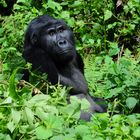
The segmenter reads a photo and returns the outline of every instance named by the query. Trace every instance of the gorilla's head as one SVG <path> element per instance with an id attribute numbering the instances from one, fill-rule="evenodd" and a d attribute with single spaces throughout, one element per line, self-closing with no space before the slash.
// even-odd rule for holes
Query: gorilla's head
<path id="1" fill-rule="evenodd" d="M 50 55 L 50 56 L 55 62 L 59 61 L 59 63 L 62 62 L 68 62 L 72 60 L 75 56 L 76 53 L 75 46 L 74 36 L 71 30 L 66 24 L 64 21 L 56 19 L 47 15 L 43 15 L 43 16 L 38 17 L 35 19 L 30 23 L 26 32 L 25 39 L 25 45 L 23 45 L 29 48 L 27 49 L 35 49 L 35 47 L 38 47 L 45 51 L 46 53 Z"/>

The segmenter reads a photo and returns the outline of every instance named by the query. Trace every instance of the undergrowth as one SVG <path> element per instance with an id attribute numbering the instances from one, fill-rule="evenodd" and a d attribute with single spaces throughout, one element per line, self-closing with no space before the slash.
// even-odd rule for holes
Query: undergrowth
<path id="1" fill-rule="evenodd" d="M 140 140 L 140 116 L 139 112 L 140 104 L 140 49 L 140 0 L 120 0 L 116 1 L 108 0 L 101 1 L 95 0 L 94 1 L 88 0 L 86 1 L 82 0 L 54 1 L 50 0 L 46 1 L 40 0 L 30 1 L 24 0 L 19 0 L 15 1 L 9 1 L 14 3 L 13 8 L 8 16 L 6 15 L 0 16 L 0 100 L 0 140 L 27 140 L 29 139 L 34 140 L 38 139 L 59 140 L 126 140 Z M 85 76 L 87 80 L 90 94 L 94 96 L 101 97 L 105 99 L 108 105 L 107 113 L 95 114 L 94 113 L 90 122 L 85 122 L 78 119 L 80 114 L 80 108 L 87 110 L 88 104 L 86 100 L 81 101 L 76 98 L 71 98 L 71 104 L 67 104 L 66 97 L 69 89 L 60 85 L 52 86 L 47 81 L 47 75 L 35 74 L 31 72 L 31 82 L 21 81 L 22 74 L 22 70 L 31 68 L 31 64 L 26 64 L 22 57 L 24 33 L 29 22 L 35 17 L 42 14 L 48 14 L 55 17 L 64 19 L 73 30 L 76 40 L 77 49 L 83 56 L 85 67 Z M 6 7 L 7 0 L 2 0 L 0 3 L 1 8 Z"/>

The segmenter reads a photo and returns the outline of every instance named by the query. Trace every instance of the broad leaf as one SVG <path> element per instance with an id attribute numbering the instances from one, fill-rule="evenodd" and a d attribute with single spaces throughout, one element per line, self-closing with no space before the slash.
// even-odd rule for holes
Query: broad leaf
<path id="1" fill-rule="evenodd" d="M 26 107 L 25 106 L 25 111 L 27 119 L 29 124 L 32 125 L 33 123 L 34 118 L 34 114 L 30 108 Z"/>
<path id="2" fill-rule="evenodd" d="M 133 133 L 133 134 L 136 138 L 140 138 L 140 127 L 139 127 L 135 129 Z"/>
<path id="3" fill-rule="evenodd" d="M 112 12 L 108 10 L 106 10 L 104 14 L 104 21 L 105 21 L 111 18 L 112 16 Z"/>
<path id="4" fill-rule="evenodd" d="M 126 100 L 126 105 L 127 105 L 129 109 L 131 109 L 135 107 L 137 103 L 137 100 L 133 97 L 128 97 Z"/>
<path id="5" fill-rule="evenodd" d="M 16 74 L 18 70 L 18 69 L 19 68 L 15 69 L 10 77 L 9 86 L 9 94 L 14 100 L 18 100 L 19 98 L 19 97 L 16 91 L 16 88 L 15 83 L 16 85 L 15 80 Z"/>
<path id="6" fill-rule="evenodd" d="M 43 139 L 47 139 L 53 135 L 53 134 L 51 130 L 44 127 L 44 126 L 40 126 L 36 128 L 36 133 L 37 139 L 42 140 Z"/>

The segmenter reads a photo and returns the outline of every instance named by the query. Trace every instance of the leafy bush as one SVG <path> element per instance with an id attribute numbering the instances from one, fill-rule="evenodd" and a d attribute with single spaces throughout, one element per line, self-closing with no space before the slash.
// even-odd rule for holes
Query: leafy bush
<path id="1" fill-rule="evenodd" d="M 70 140 L 76 140 L 80 139 L 87 140 L 102 140 L 106 139 L 121 140 L 133 140 L 140 139 L 140 114 L 132 114 L 132 112 L 139 112 L 140 100 L 140 64 L 140 55 L 139 51 L 140 41 L 140 24 L 140 11 L 139 0 L 119 1 L 121 3 L 116 5 L 115 1 L 109 0 L 100 1 L 96 0 L 92 1 L 77 0 L 57 1 L 50 0 L 46 1 L 37 0 L 33 1 L 21 0 L 17 0 L 13 7 L 12 12 L 9 16 L 1 16 L 0 22 L 2 23 L 0 26 L 0 139 L 8 140 L 21 139 L 31 139 Z M 79 121 L 78 119 L 81 108 L 86 110 L 88 105 L 85 100 L 81 101 L 75 98 L 71 98 L 71 104 L 68 105 L 66 101 L 66 96 L 69 89 L 59 86 L 51 86 L 47 81 L 46 75 L 37 75 L 31 72 L 31 79 L 30 83 L 20 80 L 22 76 L 21 71 L 26 68 L 30 69 L 30 65 L 25 63 L 22 56 L 24 33 L 29 22 L 35 17 L 42 14 L 48 14 L 58 18 L 64 19 L 71 27 L 75 33 L 77 49 L 82 53 L 86 67 L 85 71 L 85 75 L 89 85 L 89 90 L 92 95 L 105 98 L 108 102 L 109 107 L 107 113 L 99 114 L 94 114 L 90 122 Z M 1 5 L 8 8 L 4 0 L 2 0 Z M 32 96 L 32 93 L 36 93 L 37 95 Z"/>
<path id="2" fill-rule="evenodd" d="M 129 113 L 134 109 L 136 105 L 140 104 L 139 100 L 140 98 L 139 91 L 140 93 L 140 67 L 139 62 L 140 64 L 140 59 L 138 58 L 134 58 L 134 57 L 129 50 L 126 50 L 123 56 L 118 58 L 117 62 L 114 62 L 112 58 L 108 55 L 96 57 L 91 57 L 89 62 L 85 64 L 87 64 L 86 76 L 88 81 L 91 92 L 98 96 L 103 96 L 107 99 L 115 101 L 114 102 L 112 106 L 112 107 L 116 106 L 122 113 Z M 113 111 L 115 111 L 114 109 L 113 107 Z M 90 57 L 86 58 L 89 59 L 89 58 Z"/>
<path id="3" fill-rule="evenodd" d="M 67 105 L 66 98 L 67 92 L 65 88 L 50 86 L 48 87 L 49 95 L 40 93 L 32 97 L 32 93 L 35 88 L 35 86 L 29 83 L 25 83 L 25 87 L 21 89 L 15 86 L 17 82 L 16 76 L 19 69 L 16 69 L 12 74 L 10 78 L 9 83 L 1 83 L 1 90 L 2 96 L 0 100 L 1 101 L 0 106 L 0 112 L 1 110 L 0 117 L 0 139 L 12 140 L 15 139 L 29 139 L 33 140 L 38 139 L 51 139 L 49 140 L 66 139 L 74 140 L 81 139 L 87 140 L 98 139 L 117 139 L 115 140 L 122 139 L 135 139 L 140 138 L 139 132 L 140 128 L 140 115 L 136 114 L 125 116 L 127 115 L 114 115 L 110 116 L 108 113 L 100 114 L 94 114 L 91 121 L 89 122 L 78 121 L 80 110 L 80 108 L 85 109 L 86 105 L 86 101 L 81 101 L 75 98 L 71 98 L 71 104 Z"/>

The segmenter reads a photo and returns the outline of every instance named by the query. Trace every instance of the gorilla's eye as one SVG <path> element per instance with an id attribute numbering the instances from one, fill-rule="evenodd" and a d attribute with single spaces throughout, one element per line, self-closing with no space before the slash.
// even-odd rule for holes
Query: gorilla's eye
<path id="1" fill-rule="evenodd" d="M 59 28 L 57 29 L 59 33 L 62 33 L 64 31 L 64 27 L 63 26 L 59 26 L 61 27 L 57 27 Z"/>
<path id="2" fill-rule="evenodd" d="M 62 28 L 58 30 L 60 33 L 61 33 L 65 30 Z"/>
<path id="3" fill-rule="evenodd" d="M 55 34 L 55 31 L 49 31 L 49 35 L 52 36 Z"/>
<path id="4" fill-rule="evenodd" d="M 56 29 L 52 28 L 47 31 L 50 36 L 53 36 L 55 34 L 55 30 Z"/>

